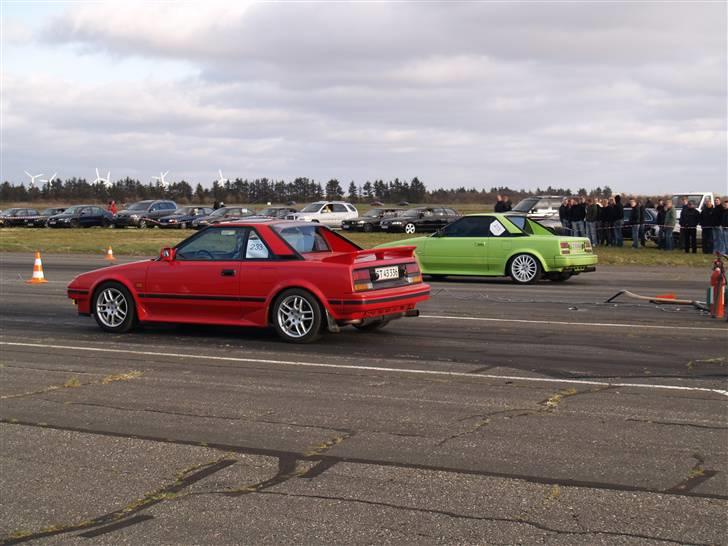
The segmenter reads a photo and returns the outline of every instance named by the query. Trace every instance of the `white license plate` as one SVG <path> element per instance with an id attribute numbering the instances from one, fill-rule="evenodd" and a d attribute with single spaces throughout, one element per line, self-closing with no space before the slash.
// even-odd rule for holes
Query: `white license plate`
<path id="1" fill-rule="evenodd" d="M 570 244 L 571 250 L 576 251 L 582 251 L 584 247 L 584 243 L 578 242 L 573 242 Z"/>
<path id="2" fill-rule="evenodd" d="M 375 268 L 375 276 L 377 281 L 395 279 L 399 279 L 399 267 L 395 266 L 391 267 L 387 267 Z"/>

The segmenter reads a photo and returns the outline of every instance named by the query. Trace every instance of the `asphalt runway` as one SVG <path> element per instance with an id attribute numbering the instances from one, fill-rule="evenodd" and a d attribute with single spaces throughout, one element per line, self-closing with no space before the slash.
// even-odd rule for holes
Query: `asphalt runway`
<path id="1" fill-rule="evenodd" d="M 422 317 L 397 321 L 376 334 L 347 329 L 308 347 L 285 344 L 266 330 L 160 325 L 119 336 L 102 333 L 91 318 L 78 317 L 64 289 L 75 274 L 107 265 L 102 257 L 46 255 L 43 259 L 48 284 L 31 286 L 23 282 L 32 272 L 33 255 L 1 254 L 0 259 L 0 480 L 0 544 L 216 544 L 315 543 L 438 544 L 725 544 L 728 497 L 728 326 L 688 306 L 662 306 L 621 298 L 611 304 L 602 303 L 622 288 L 646 295 L 674 293 L 681 298 L 704 300 L 709 271 L 605 266 L 561 284 L 547 282 L 521 287 L 504 280 L 462 279 L 432 283 L 433 298 L 421 307 Z"/>

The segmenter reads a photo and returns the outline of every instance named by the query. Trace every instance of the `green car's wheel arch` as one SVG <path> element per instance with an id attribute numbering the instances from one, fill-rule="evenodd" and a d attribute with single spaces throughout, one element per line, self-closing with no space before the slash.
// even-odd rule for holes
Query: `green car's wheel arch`
<path id="1" fill-rule="evenodd" d="M 534 255 L 526 253 L 519 253 L 510 258 L 507 265 L 506 270 L 507 275 L 517 284 L 529 284 L 537 282 L 541 278 L 543 270 L 540 260 Z"/>

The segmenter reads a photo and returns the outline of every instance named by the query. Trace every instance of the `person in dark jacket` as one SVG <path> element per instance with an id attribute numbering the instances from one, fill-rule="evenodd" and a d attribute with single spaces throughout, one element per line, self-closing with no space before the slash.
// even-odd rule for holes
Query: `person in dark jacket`
<path id="1" fill-rule="evenodd" d="M 630 201 L 630 205 L 631 209 L 629 215 L 629 221 L 631 230 L 632 248 L 639 248 L 640 234 L 640 226 L 641 206 L 633 197 Z"/>
<path id="2" fill-rule="evenodd" d="M 597 246 L 599 241 L 598 236 L 598 229 L 600 210 L 597 199 L 588 198 L 586 205 L 586 215 L 585 220 L 586 230 L 586 234 L 593 246 Z"/>
<path id="3" fill-rule="evenodd" d="M 649 198 L 648 198 L 645 203 L 644 206 L 646 208 L 655 208 L 655 206 L 651 199 Z"/>
<path id="4" fill-rule="evenodd" d="M 663 238 L 664 250 L 671 251 L 673 250 L 673 246 L 674 238 L 673 233 L 676 222 L 676 213 L 671 201 L 668 201 L 665 205 L 665 214 L 664 225 L 660 229 L 660 233 L 663 234 Z"/>
<path id="5" fill-rule="evenodd" d="M 663 200 L 659 200 L 656 209 L 657 214 L 656 217 L 656 221 L 658 232 L 658 240 L 657 244 L 659 249 L 665 249 L 664 230 L 663 228 L 665 223 L 665 204 Z"/>
<path id="6" fill-rule="evenodd" d="M 571 235 L 571 226 L 569 218 L 569 198 L 564 198 L 559 209 L 559 218 L 565 235 Z"/>
<path id="7" fill-rule="evenodd" d="M 683 208 L 681 212 L 679 222 L 683 236 L 685 253 L 689 253 L 691 248 L 694 254 L 697 252 L 697 228 L 700 222 L 700 212 L 695 208 L 695 204 L 693 201 L 689 201 L 687 207 Z"/>
<path id="8" fill-rule="evenodd" d="M 503 212 L 508 212 L 512 210 L 512 204 L 508 195 L 504 195 L 502 196 L 503 200 Z"/>
<path id="9" fill-rule="evenodd" d="M 586 208 L 583 197 L 570 200 L 569 218 L 572 229 L 572 235 L 578 237 L 582 237 L 586 236 L 585 222 L 586 212 Z"/>
<path id="10" fill-rule="evenodd" d="M 622 247 L 624 243 L 622 229 L 624 221 L 624 208 L 621 201 L 621 195 L 617 194 L 614 199 L 615 203 L 612 216 L 613 220 L 613 237 L 614 245 L 618 247 Z"/>
<path id="11" fill-rule="evenodd" d="M 728 196 L 721 201 L 720 197 L 715 199 L 714 225 L 715 235 L 714 239 L 716 242 L 714 250 L 723 254 L 728 254 Z"/>
<path id="12" fill-rule="evenodd" d="M 499 194 L 499 195 L 496 196 L 496 203 L 494 207 L 494 212 L 499 213 L 505 212 L 504 205 L 503 196 Z"/>
<path id="13" fill-rule="evenodd" d="M 702 248 L 704 254 L 712 254 L 714 247 L 714 240 L 715 214 L 713 202 L 709 199 L 707 199 L 703 209 L 700 213 L 700 223 L 702 230 Z"/>

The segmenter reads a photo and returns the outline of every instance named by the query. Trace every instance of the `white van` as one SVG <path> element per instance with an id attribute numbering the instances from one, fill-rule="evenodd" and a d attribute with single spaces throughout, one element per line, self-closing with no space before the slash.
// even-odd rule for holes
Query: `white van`
<path id="1" fill-rule="evenodd" d="M 343 220 L 357 219 L 359 215 L 357 210 L 352 204 L 341 201 L 318 201 L 310 204 L 303 208 L 300 212 L 288 215 L 285 219 L 293 220 L 317 222 L 332 227 L 340 228 Z"/>

